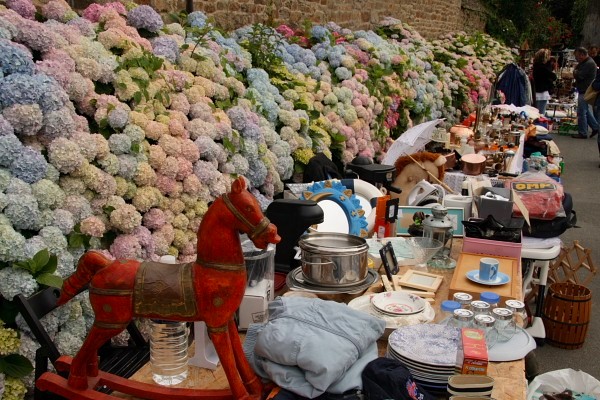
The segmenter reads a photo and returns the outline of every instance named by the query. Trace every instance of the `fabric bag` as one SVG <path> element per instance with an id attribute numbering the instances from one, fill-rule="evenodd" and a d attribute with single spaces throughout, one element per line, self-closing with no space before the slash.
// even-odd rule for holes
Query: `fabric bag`
<path id="1" fill-rule="evenodd" d="M 584 94 L 584 99 L 588 104 L 593 105 L 595 104 L 596 100 L 597 97 L 600 92 L 600 91 L 593 89 L 592 85 L 590 85 Z"/>

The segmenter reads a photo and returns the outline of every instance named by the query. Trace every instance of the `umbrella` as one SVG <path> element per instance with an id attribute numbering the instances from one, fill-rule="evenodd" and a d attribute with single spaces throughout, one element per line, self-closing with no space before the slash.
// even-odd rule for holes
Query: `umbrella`
<path id="1" fill-rule="evenodd" d="M 421 151 L 431 140 L 436 127 L 444 119 L 436 119 L 431 121 L 419 124 L 411 128 L 402 134 L 390 147 L 382 161 L 382 164 L 389 165 L 394 165 L 395 161 L 401 156 L 408 155 Z"/>
<path id="2" fill-rule="evenodd" d="M 431 140 L 437 125 L 445 119 L 436 119 L 431 121 L 419 124 L 411 128 L 405 132 L 395 141 L 387 152 L 381 164 L 390 165 L 394 165 L 396 160 L 401 156 L 407 156 L 430 176 L 434 180 L 450 193 L 455 193 L 447 185 L 436 177 L 420 163 L 413 158 L 411 154 L 421 151 Z"/>

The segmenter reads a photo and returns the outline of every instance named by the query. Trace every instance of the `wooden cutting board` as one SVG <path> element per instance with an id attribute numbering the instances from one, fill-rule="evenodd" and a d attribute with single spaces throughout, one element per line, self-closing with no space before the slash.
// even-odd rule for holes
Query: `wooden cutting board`
<path id="1" fill-rule="evenodd" d="M 501 306 L 504 306 L 504 302 L 509 299 L 515 299 L 522 300 L 522 280 L 520 263 L 520 259 L 505 257 L 468 253 L 460 253 L 454 273 L 450 284 L 448 298 L 452 299 L 455 292 L 465 292 L 471 294 L 475 300 L 479 300 L 480 293 L 487 291 L 497 293 L 501 298 Z M 481 257 L 492 257 L 499 260 L 499 271 L 509 276 L 511 281 L 506 284 L 502 285 L 484 285 L 469 280 L 466 276 L 469 271 L 479 268 L 479 262 Z"/>

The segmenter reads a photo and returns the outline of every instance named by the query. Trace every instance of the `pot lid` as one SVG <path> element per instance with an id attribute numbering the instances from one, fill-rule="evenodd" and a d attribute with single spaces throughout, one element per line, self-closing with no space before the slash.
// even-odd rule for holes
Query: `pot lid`
<path id="1" fill-rule="evenodd" d="M 349 251 L 359 251 L 369 249 L 365 239 L 354 235 L 330 232 L 325 232 L 323 233 L 313 233 L 301 236 L 299 240 L 299 245 L 301 249 L 311 251 L 325 251 L 329 253 L 345 254 Z"/>

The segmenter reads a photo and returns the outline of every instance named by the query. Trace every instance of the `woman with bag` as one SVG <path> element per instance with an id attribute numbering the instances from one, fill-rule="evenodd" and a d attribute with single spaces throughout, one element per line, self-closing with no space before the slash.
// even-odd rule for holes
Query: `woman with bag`
<path id="1" fill-rule="evenodd" d="M 550 58 L 550 49 L 540 49 L 535 54 L 533 62 L 533 77 L 536 101 L 535 103 L 536 107 L 539 111 L 540 115 L 545 116 L 546 106 L 551 97 L 551 92 L 554 88 L 554 83 L 556 79 L 556 75 L 552 70 L 548 62 Z"/>

